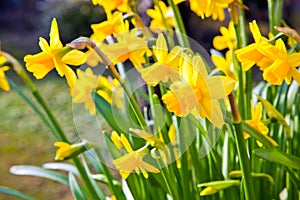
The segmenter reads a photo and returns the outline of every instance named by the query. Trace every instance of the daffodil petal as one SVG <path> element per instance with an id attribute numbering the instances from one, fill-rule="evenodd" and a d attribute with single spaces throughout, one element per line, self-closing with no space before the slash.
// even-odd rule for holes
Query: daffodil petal
<path id="1" fill-rule="evenodd" d="M 82 52 L 78 50 L 71 50 L 71 51 L 64 55 L 61 60 L 62 60 L 62 62 L 66 64 L 73 65 L 77 66 L 82 64 L 85 63 L 86 59 L 86 57 L 85 53 Z"/>

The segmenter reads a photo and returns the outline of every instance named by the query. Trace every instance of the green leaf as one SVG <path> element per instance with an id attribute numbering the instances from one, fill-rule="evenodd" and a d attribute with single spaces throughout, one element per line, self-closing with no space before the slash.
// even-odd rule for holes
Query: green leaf
<path id="1" fill-rule="evenodd" d="M 109 136 L 107 132 L 103 132 L 107 147 L 108 147 L 111 154 L 114 159 L 121 157 L 122 155 L 121 151 L 115 146 L 113 142 Z"/>
<path id="2" fill-rule="evenodd" d="M 97 94 L 95 94 L 94 97 L 95 104 L 98 111 L 99 111 L 106 121 L 111 127 L 112 128 L 120 134 L 125 132 L 125 131 L 127 132 L 130 127 L 129 126 L 125 128 L 127 130 L 123 130 L 119 125 L 120 123 L 124 125 L 126 124 L 125 121 L 121 115 L 117 112 L 113 112 L 112 107 L 104 98 Z M 116 120 L 117 118 L 118 122 Z"/>
<path id="3" fill-rule="evenodd" d="M 13 166 L 10 168 L 10 172 L 13 174 L 18 175 L 24 175 L 35 176 L 45 178 L 52 180 L 68 185 L 68 178 L 64 175 L 57 172 L 51 171 L 52 170 L 42 168 L 37 166 L 25 165 L 20 165 L 18 166 Z"/>
<path id="4" fill-rule="evenodd" d="M 97 181 L 105 184 L 108 184 L 108 180 L 106 175 L 104 174 L 95 174 L 91 176 Z M 119 181 L 114 180 L 113 181 L 113 185 L 120 186 L 122 185 L 118 182 Z"/>
<path id="5" fill-rule="evenodd" d="M 95 149 L 91 149 L 87 151 L 86 150 L 85 154 L 87 158 L 91 163 L 98 173 L 103 173 L 103 169 L 101 165 L 100 164 L 100 160 L 97 156 L 97 155 L 94 150 Z"/>
<path id="6" fill-rule="evenodd" d="M 223 180 L 219 181 L 214 181 L 198 184 L 197 187 L 207 187 L 201 191 L 200 194 L 202 196 L 211 195 L 216 193 L 227 188 L 234 186 L 240 186 L 240 181 L 238 180 Z"/>
<path id="7" fill-rule="evenodd" d="M 285 119 L 279 111 L 269 102 L 258 95 L 257 96 L 260 102 L 261 101 L 265 108 L 268 116 L 271 118 L 275 118 L 278 122 L 278 123 L 283 125 L 285 130 L 285 132 L 288 138 L 291 138 L 290 129 L 290 128 Z M 284 104 L 286 103 L 281 102 Z M 286 95 L 285 92 L 284 95 Z"/>
<path id="8" fill-rule="evenodd" d="M 55 162 L 51 163 L 46 163 L 42 165 L 43 167 L 44 168 L 54 170 L 60 170 L 68 172 L 71 172 L 76 175 L 79 176 L 79 174 L 77 168 L 73 165 L 65 163 L 62 163 Z"/>
<path id="9" fill-rule="evenodd" d="M 86 198 L 83 191 L 81 189 L 72 172 L 70 172 L 69 175 L 69 182 L 71 191 L 73 196 L 75 200 L 85 200 Z"/>
<path id="10" fill-rule="evenodd" d="M 272 149 L 268 148 L 269 149 L 257 149 L 252 152 L 255 154 L 255 155 L 268 161 L 277 163 L 287 167 L 295 169 L 300 170 L 300 158 L 297 157 L 293 155 L 287 154 L 276 149 Z"/>
<path id="11" fill-rule="evenodd" d="M 35 198 L 29 196 L 23 193 L 10 188 L 4 186 L 0 186 L 0 193 L 6 194 L 12 196 L 17 197 L 24 200 L 35 200 Z"/>
<path id="12" fill-rule="evenodd" d="M 84 156 L 81 157 L 81 158 L 84 168 L 85 171 L 92 185 L 97 193 L 98 197 L 102 198 L 100 199 L 105 199 L 105 195 L 101 188 L 99 186 L 92 177 L 92 175 L 90 171 L 87 163 Z"/>

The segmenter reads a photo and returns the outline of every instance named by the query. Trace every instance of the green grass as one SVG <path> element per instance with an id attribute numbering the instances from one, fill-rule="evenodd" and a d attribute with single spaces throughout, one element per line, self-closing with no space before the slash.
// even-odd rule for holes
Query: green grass
<path id="1" fill-rule="evenodd" d="M 13 175 L 9 173 L 9 168 L 14 165 L 41 165 L 47 162 L 54 162 L 56 148 L 52 145 L 55 141 L 49 130 L 42 122 L 35 113 L 15 91 L 5 92 L 0 91 L 0 135 L 1 139 L 0 142 L 1 162 L 0 173 L 1 175 L 0 184 L 23 192 L 42 200 L 53 199 L 72 199 L 70 192 L 68 187 L 55 182 L 35 177 L 26 177 Z M 69 89 L 64 80 L 56 77 L 50 77 L 45 80 L 35 81 L 38 88 L 47 101 L 49 105 L 58 119 L 69 138 L 73 139 L 76 132 L 73 120 L 71 98 L 69 94 Z M 17 199 L 11 197 L 0 194 L 0 199 Z M 28 96 L 32 95 L 23 85 L 22 89 Z"/>

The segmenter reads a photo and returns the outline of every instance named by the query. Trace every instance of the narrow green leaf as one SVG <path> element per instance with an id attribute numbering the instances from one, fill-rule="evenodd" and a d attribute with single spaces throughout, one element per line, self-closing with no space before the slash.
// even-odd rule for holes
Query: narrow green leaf
<path id="1" fill-rule="evenodd" d="M 106 175 L 104 174 L 95 174 L 91 176 L 97 181 L 105 184 L 108 184 L 108 180 Z M 117 186 L 121 186 L 121 185 L 118 181 L 114 180 L 111 181 L 113 181 L 113 185 Z"/>
<path id="2" fill-rule="evenodd" d="M 125 121 L 121 115 L 117 112 L 115 112 L 113 113 L 112 107 L 104 98 L 97 94 L 95 94 L 94 97 L 95 104 L 98 111 L 99 111 L 106 121 L 111 127 L 112 128 L 119 133 L 122 133 L 127 132 L 130 127 L 131 126 L 126 127 L 125 130 L 124 130 L 118 125 L 120 124 L 124 125 L 126 124 Z M 115 120 L 117 119 L 118 121 Z"/>
<path id="3" fill-rule="evenodd" d="M 103 191 L 95 181 L 92 177 L 92 175 L 90 171 L 87 163 L 84 156 L 81 157 L 81 158 L 84 168 L 89 179 L 91 183 L 94 188 L 94 189 L 97 193 L 98 197 L 100 197 L 100 199 L 105 199 L 105 195 Z"/>
<path id="4" fill-rule="evenodd" d="M 71 191 L 73 196 L 75 200 L 85 200 L 86 198 L 83 191 L 81 189 L 72 172 L 70 172 L 69 175 L 69 180 L 68 178 L 69 182 Z"/>
<path id="5" fill-rule="evenodd" d="M 54 170 L 60 170 L 68 172 L 71 172 L 76 175 L 79 176 L 79 174 L 77 168 L 73 165 L 65 163 L 62 163 L 54 162 L 52 163 L 46 163 L 41 166 L 44 168 Z"/>
<path id="6" fill-rule="evenodd" d="M 0 193 L 6 194 L 12 196 L 17 197 L 24 200 L 35 200 L 35 198 L 29 196 L 23 193 L 10 188 L 4 186 L 0 186 Z"/>
<path id="7" fill-rule="evenodd" d="M 108 147 L 111 154 L 114 159 L 121 157 L 122 155 L 121 151 L 115 146 L 113 142 L 109 136 L 107 132 L 103 132 L 104 136 L 107 146 Z"/>
<path id="8" fill-rule="evenodd" d="M 98 173 L 103 173 L 103 170 L 101 165 L 100 164 L 100 160 L 97 156 L 95 151 L 93 150 L 95 149 L 91 149 L 87 151 L 86 150 L 85 154 L 87 158 L 91 163 Z"/>
<path id="9" fill-rule="evenodd" d="M 56 172 L 36 166 L 26 165 L 20 165 L 18 166 L 13 166 L 10 168 L 10 172 L 13 174 L 18 175 L 24 175 L 35 176 L 45 178 L 62 183 L 68 185 L 68 178 L 64 175 L 60 173 Z"/>
<path id="10" fill-rule="evenodd" d="M 300 170 L 300 158 L 293 155 L 287 154 L 276 149 L 271 148 L 273 149 L 267 148 L 269 149 L 257 149 L 252 152 L 255 154 L 255 155 L 268 161 L 277 163 L 282 165 L 288 167 L 295 169 Z"/>

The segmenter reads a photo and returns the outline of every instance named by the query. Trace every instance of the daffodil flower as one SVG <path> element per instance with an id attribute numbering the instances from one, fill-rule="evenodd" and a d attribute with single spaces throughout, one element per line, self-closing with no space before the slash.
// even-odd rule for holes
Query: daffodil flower
<path id="1" fill-rule="evenodd" d="M 6 78 L 5 73 L 5 72 L 9 70 L 9 67 L 8 66 L 4 66 L 5 62 L 6 62 L 6 58 L 5 57 L 0 55 L 0 88 L 4 90 L 4 91 L 8 91 L 10 90 L 10 86 Z"/>
<path id="2" fill-rule="evenodd" d="M 107 20 L 102 22 L 98 24 L 92 24 L 91 27 L 94 33 L 93 34 L 90 38 L 98 42 L 103 42 L 104 39 L 108 36 L 114 34 L 118 34 L 129 30 L 129 26 L 128 21 L 123 22 L 123 17 L 121 12 L 115 11 L 114 13 L 108 12 L 107 13 Z"/>
<path id="3" fill-rule="evenodd" d="M 122 144 L 121 138 L 117 132 L 116 131 L 112 131 L 111 135 L 110 137 L 115 146 L 119 149 L 121 149 L 123 146 L 123 142 Z"/>
<path id="4" fill-rule="evenodd" d="M 249 120 L 245 120 L 245 122 L 261 133 L 265 135 L 267 135 L 269 130 L 268 131 L 268 127 L 263 123 L 262 122 L 262 105 L 259 101 L 259 103 L 257 103 L 255 109 L 253 103 L 251 105 L 251 111 L 252 119 Z M 244 132 L 244 138 L 247 139 L 251 136 L 250 135 Z M 258 141 L 257 142 L 258 146 L 262 147 L 262 143 Z"/>
<path id="5" fill-rule="evenodd" d="M 49 72 L 55 68 L 60 76 L 65 76 L 70 87 L 72 92 L 75 83 L 76 77 L 75 72 L 67 65 L 72 65 L 77 66 L 82 64 L 86 61 L 86 57 L 84 53 L 78 50 L 73 50 L 68 47 L 63 47 L 59 37 L 59 32 L 57 22 L 55 18 L 52 21 L 51 29 L 49 34 L 50 38 L 50 46 L 44 38 L 40 37 L 39 40 L 40 40 L 39 45 L 42 51 L 43 52 L 33 55 L 27 55 L 23 58 L 26 63 L 26 67 L 28 71 L 32 72 L 37 79 L 41 79 L 45 77 Z"/>
<path id="6" fill-rule="evenodd" d="M 160 81 L 165 82 L 171 81 L 172 82 L 179 80 L 179 63 L 181 58 L 182 52 L 181 48 L 178 46 L 174 47 L 169 53 L 168 51 L 168 47 L 165 39 L 163 35 L 164 34 L 160 34 L 157 39 L 156 44 L 157 45 L 153 47 L 153 52 L 155 57 L 157 61 L 152 65 L 150 67 L 137 69 L 141 74 L 142 77 L 147 84 L 152 86 L 156 86 Z"/>
<path id="7" fill-rule="evenodd" d="M 121 34 L 116 35 L 117 41 L 118 42 L 110 45 L 103 45 L 102 44 L 101 49 L 113 63 L 113 64 L 117 64 L 119 62 L 124 62 L 129 59 L 133 64 L 135 67 L 140 68 L 142 64 L 146 63 L 144 56 L 148 51 L 149 50 L 145 38 L 138 37 L 136 34 L 137 34 L 137 29 L 134 29 L 129 32 L 125 32 Z"/>
<path id="8" fill-rule="evenodd" d="M 231 50 L 236 48 L 236 44 L 234 30 L 234 26 L 232 21 L 231 20 L 227 28 L 223 26 L 220 27 L 220 32 L 222 35 L 223 36 L 218 36 L 214 37 L 213 42 L 213 46 L 218 50 L 222 50 L 226 48 L 232 49 Z"/>
<path id="9" fill-rule="evenodd" d="M 190 0 L 190 7 L 193 12 L 194 12 L 203 19 L 206 17 L 212 17 L 213 20 L 217 20 L 222 21 L 225 19 L 225 14 L 224 9 L 229 7 L 227 6 L 235 0 Z"/>
<path id="10" fill-rule="evenodd" d="M 250 68 L 256 64 L 260 67 L 261 71 L 262 70 L 269 65 L 271 61 L 267 58 L 265 56 L 260 50 L 263 46 L 265 48 L 272 45 L 267 42 L 267 38 L 263 37 L 260 32 L 259 28 L 255 20 L 250 23 L 249 24 L 250 30 L 254 39 L 255 42 L 246 46 L 246 47 L 236 50 L 235 53 L 237 57 L 237 59 L 241 62 L 242 68 L 245 71 L 249 70 Z"/>
<path id="11" fill-rule="evenodd" d="M 91 115 L 93 115 L 96 113 L 96 109 L 95 104 L 92 97 L 92 93 L 96 88 L 98 84 L 99 77 L 93 74 L 92 70 L 88 67 L 85 72 L 82 71 L 78 69 L 77 74 L 78 78 L 75 85 L 74 90 L 72 94 L 72 99 L 74 103 L 84 103 L 85 108 L 88 110 Z"/>
<path id="12" fill-rule="evenodd" d="M 155 4 L 154 9 L 148 9 L 146 14 L 152 18 L 151 24 L 150 22 L 150 27 L 153 31 L 157 31 L 159 29 L 174 28 L 175 26 L 174 15 L 173 11 L 171 7 L 167 7 L 163 1 L 158 1 L 158 5 L 156 5 Z"/>
<path id="13" fill-rule="evenodd" d="M 95 115 L 96 111 L 96 107 L 92 96 L 92 92 L 94 91 L 105 99 L 108 103 L 113 104 L 117 106 L 117 108 L 122 108 L 123 104 L 122 99 L 123 95 L 122 90 L 116 79 L 110 79 L 103 76 L 96 76 L 90 68 L 87 68 L 85 72 L 78 69 L 77 72 L 78 78 L 72 94 L 74 104 L 75 103 L 84 103 L 85 108 L 88 110 L 91 115 Z"/>
<path id="14" fill-rule="evenodd" d="M 226 75 L 227 76 L 235 80 L 237 80 L 236 74 L 234 68 L 234 66 L 232 60 L 232 51 L 230 50 L 226 52 L 225 57 L 225 58 L 219 55 L 212 55 L 211 58 L 213 62 L 216 66 L 217 69 L 223 71 Z"/>
<path id="15" fill-rule="evenodd" d="M 86 142 L 77 143 L 75 144 L 71 144 L 71 145 L 65 142 L 55 142 L 54 146 L 58 147 L 57 152 L 56 150 L 56 155 L 55 160 L 65 160 L 74 157 L 83 152 L 86 151 Z"/>
<path id="16" fill-rule="evenodd" d="M 131 11 L 128 1 L 129 0 L 92 0 L 93 5 L 99 5 L 103 7 L 105 11 L 106 12 L 110 12 L 116 9 L 117 9 L 122 12 L 126 12 L 127 13 Z"/>
<path id="17" fill-rule="evenodd" d="M 269 45 L 261 50 L 266 57 L 270 60 L 272 61 L 269 66 L 265 67 L 263 70 L 263 77 L 264 79 L 272 84 L 277 85 L 281 85 L 283 81 L 284 79 L 288 85 L 290 83 L 293 77 L 297 83 L 300 84 L 300 72 L 298 71 L 297 71 L 296 67 L 300 66 L 300 52 L 288 54 L 284 43 L 281 39 L 277 39 L 274 47 Z"/>
<path id="18" fill-rule="evenodd" d="M 170 86 L 170 91 L 163 95 L 162 100 L 166 104 L 167 108 L 170 112 L 174 112 L 178 116 L 183 117 L 189 115 L 187 114 L 192 113 L 202 118 L 206 118 L 212 122 L 212 124 L 219 128 L 224 124 L 223 116 L 220 105 L 218 100 L 223 99 L 234 89 L 235 81 L 228 77 L 224 76 L 213 76 L 209 77 L 204 64 L 200 56 L 194 56 L 192 57 L 186 56 L 181 72 L 182 79 L 184 80 L 175 82 Z"/>
<path id="19" fill-rule="evenodd" d="M 121 135 L 121 140 L 123 144 L 124 147 L 128 153 L 121 157 L 114 160 L 113 159 L 113 163 L 120 172 L 120 176 L 121 175 L 123 179 L 125 179 L 134 171 L 138 174 L 142 173 L 145 178 L 148 178 L 148 172 L 155 173 L 159 173 L 159 171 L 157 168 L 146 162 L 143 159 L 146 155 L 145 149 L 142 148 L 138 150 L 134 151 L 129 143 L 129 142 L 126 137 L 122 134 Z"/>

